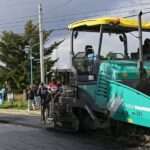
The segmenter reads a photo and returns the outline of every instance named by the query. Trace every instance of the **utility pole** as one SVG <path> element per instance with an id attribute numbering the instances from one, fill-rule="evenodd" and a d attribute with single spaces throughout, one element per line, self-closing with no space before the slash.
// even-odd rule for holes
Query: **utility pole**
<path id="1" fill-rule="evenodd" d="M 43 49 L 44 51 L 43 44 L 43 37 L 42 22 L 42 5 L 40 2 L 39 7 L 39 32 L 40 46 L 40 70 L 41 78 L 41 82 L 45 83 L 44 66 L 44 53 Z"/>

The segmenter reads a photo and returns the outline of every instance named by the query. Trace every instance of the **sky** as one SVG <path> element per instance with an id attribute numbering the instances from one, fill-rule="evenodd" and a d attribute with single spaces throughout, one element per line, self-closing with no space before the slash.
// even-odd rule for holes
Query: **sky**
<path id="1" fill-rule="evenodd" d="M 101 16 L 106 15 L 129 15 L 134 13 L 141 8 L 146 8 L 150 7 L 150 3 L 149 0 L 123 0 L 125 1 L 117 0 L 94 0 L 90 1 L 86 0 L 10 0 L 8 1 L 4 0 L 0 0 L 0 31 L 5 30 L 13 30 L 18 32 L 22 32 L 23 30 L 24 25 L 27 20 L 32 19 L 36 22 L 38 22 L 38 6 L 39 2 L 41 2 L 43 6 L 43 24 L 44 28 L 50 30 L 48 29 L 61 28 L 66 27 L 67 24 L 76 20 L 84 18 Z"/>
<path id="2" fill-rule="evenodd" d="M 4 0 L 0 0 L 0 31 L 9 30 L 19 33 L 23 32 L 24 25 L 27 20 L 32 19 L 36 23 L 38 23 L 38 5 L 41 1 L 43 8 L 43 28 L 46 30 L 66 28 L 68 24 L 77 20 L 93 17 L 108 16 L 128 16 L 133 14 L 137 14 L 141 10 L 145 11 L 150 11 L 150 4 L 149 0 L 92 0 L 10 0 L 8 1 Z M 46 47 L 52 43 L 56 40 L 56 41 L 60 40 L 65 39 L 65 40 L 59 47 L 55 52 L 52 57 L 59 57 L 59 61 L 56 65 L 62 67 L 67 67 L 69 63 L 69 51 L 70 47 L 69 36 L 69 31 L 62 31 L 58 30 L 53 32 L 53 34 L 49 37 L 49 41 L 46 43 Z M 83 45 L 83 43 L 90 42 L 90 44 L 94 45 L 94 48 L 97 49 L 97 44 L 98 36 L 93 34 L 94 35 L 82 35 L 81 38 L 77 42 L 77 49 L 80 49 Z M 150 15 L 144 15 L 144 19 L 150 19 Z M 111 42 L 112 45 L 115 45 L 115 42 Z M 105 49 L 110 49 L 106 45 Z"/>

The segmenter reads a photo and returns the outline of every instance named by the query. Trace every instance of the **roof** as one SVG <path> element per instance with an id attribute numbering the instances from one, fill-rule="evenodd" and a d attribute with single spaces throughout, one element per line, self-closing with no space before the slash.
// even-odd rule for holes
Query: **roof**
<path id="1" fill-rule="evenodd" d="M 67 27 L 71 30 L 92 31 L 99 32 L 100 26 L 101 25 L 103 25 L 104 31 L 107 32 L 127 32 L 134 31 L 138 30 L 138 20 L 134 19 L 123 18 L 115 17 L 100 17 L 102 18 L 97 18 L 82 20 L 72 23 Z M 150 31 L 150 22 L 143 22 L 142 25 L 142 29 L 145 31 Z"/>

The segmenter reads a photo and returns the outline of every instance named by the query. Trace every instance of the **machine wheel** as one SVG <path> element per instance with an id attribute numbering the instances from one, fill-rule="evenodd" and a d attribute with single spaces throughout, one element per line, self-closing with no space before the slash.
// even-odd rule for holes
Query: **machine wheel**
<path id="1" fill-rule="evenodd" d="M 120 132 L 121 130 L 119 126 L 119 123 L 118 122 L 114 120 L 110 120 L 110 132 L 113 136 L 117 137 L 120 136 Z"/>
<path id="2" fill-rule="evenodd" d="M 137 126 L 130 124 L 114 120 L 111 120 L 110 123 L 110 128 L 112 135 L 117 137 L 120 136 L 125 136 L 125 137 L 137 135 L 137 132 L 138 134 L 140 130 L 138 129 L 137 131 Z"/>
<path id="3" fill-rule="evenodd" d="M 95 130 L 96 127 L 94 122 L 90 117 L 88 113 L 83 109 L 77 109 L 76 111 L 75 109 L 75 114 L 77 117 L 79 121 L 79 131 L 82 131 Z"/>

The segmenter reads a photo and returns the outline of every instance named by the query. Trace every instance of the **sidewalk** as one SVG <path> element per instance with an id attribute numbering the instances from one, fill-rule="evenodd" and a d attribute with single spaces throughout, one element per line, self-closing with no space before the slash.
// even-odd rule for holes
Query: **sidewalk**
<path id="1" fill-rule="evenodd" d="M 5 123 L 17 125 L 27 126 L 28 127 L 41 128 L 42 126 L 41 127 L 40 116 L 40 111 L 32 111 L 28 112 L 27 110 L 23 110 L 9 109 L 0 109 L 0 123 Z"/>

